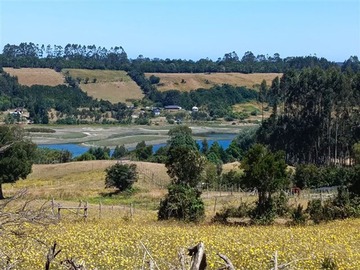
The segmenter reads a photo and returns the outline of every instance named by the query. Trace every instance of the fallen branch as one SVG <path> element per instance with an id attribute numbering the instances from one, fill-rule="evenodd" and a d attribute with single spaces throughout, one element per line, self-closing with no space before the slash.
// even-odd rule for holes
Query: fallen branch
<path id="1" fill-rule="evenodd" d="M 153 266 L 150 262 L 149 265 L 150 267 L 154 267 L 155 265 L 156 269 L 160 270 L 156 263 L 156 262 L 149 251 L 148 250 L 144 244 L 140 241 L 140 243 L 147 254 L 150 258 L 153 263 Z"/>
<path id="2" fill-rule="evenodd" d="M 218 253 L 216 254 L 225 262 L 225 266 L 219 269 L 220 270 L 220 269 L 223 270 L 235 270 L 235 268 L 229 258 L 225 255 Z"/>

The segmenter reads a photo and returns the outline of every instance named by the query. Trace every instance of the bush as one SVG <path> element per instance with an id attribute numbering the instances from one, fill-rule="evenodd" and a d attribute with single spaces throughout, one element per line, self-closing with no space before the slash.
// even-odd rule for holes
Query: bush
<path id="1" fill-rule="evenodd" d="M 165 197 L 160 203 L 158 214 L 158 220 L 167 220 L 173 218 L 185 221 L 192 222 L 197 222 L 203 219 L 205 215 L 205 210 L 203 201 L 201 199 L 201 192 L 195 188 L 182 184 L 172 184 L 168 189 L 168 193 Z"/>
<path id="2" fill-rule="evenodd" d="M 273 201 L 272 200 L 268 200 L 263 204 L 259 204 L 257 201 L 256 207 L 251 211 L 250 215 L 251 219 L 251 223 L 257 225 L 269 225 L 273 224 L 274 221 L 276 216 L 276 213 Z"/>
<path id="3" fill-rule="evenodd" d="M 216 222 L 223 223 L 223 224 L 228 223 L 228 218 L 241 218 L 248 217 L 249 215 L 253 210 L 252 206 L 249 204 L 242 202 L 237 208 L 233 206 L 223 208 L 219 213 L 218 211 L 212 219 L 212 222 Z"/>
<path id="4" fill-rule="evenodd" d="M 320 199 L 317 199 L 309 201 L 308 206 L 306 210 L 306 212 L 310 215 L 310 219 L 314 221 L 315 224 L 318 224 L 325 219 L 324 217 L 324 213 L 322 204 Z"/>
<path id="5" fill-rule="evenodd" d="M 136 164 L 126 164 L 116 163 L 116 164 L 106 169 L 106 173 L 105 186 L 107 188 L 114 187 L 122 191 L 126 190 L 131 189 L 132 186 L 137 179 L 138 175 L 136 169 L 137 168 Z"/>
<path id="6" fill-rule="evenodd" d="M 290 225 L 305 225 L 307 218 L 307 216 L 304 211 L 302 205 L 298 204 L 297 208 L 293 209 L 291 216 L 292 220 L 289 224 Z"/>

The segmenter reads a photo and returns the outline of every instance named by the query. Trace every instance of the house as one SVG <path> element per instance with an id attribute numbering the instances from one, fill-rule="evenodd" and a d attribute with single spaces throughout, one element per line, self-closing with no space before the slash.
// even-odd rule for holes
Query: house
<path id="1" fill-rule="evenodd" d="M 152 111 L 154 116 L 159 116 L 161 112 L 160 109 L 156 108 L 155 107 Z"/>
<path id="2" fill-rule="evenodd" d="M 182 107 L 181 107 L 177 105 L 169 105 L 164 107 L 165 110 L 174 111 L 182 110 Z"/>

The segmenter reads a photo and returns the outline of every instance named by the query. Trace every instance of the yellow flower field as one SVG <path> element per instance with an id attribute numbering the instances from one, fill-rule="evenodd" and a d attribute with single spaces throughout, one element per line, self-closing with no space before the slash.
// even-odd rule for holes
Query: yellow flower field
<path id="1" fill-rule="evenodd" d="M 66 221 L 46 228 L 37 226 L 28 226 L 24 229 L 30 237 L 16 237 L 10 236 L 1 238 L 1 248 L 12 260 L 16 261 L 17 269 L 43 269 L 47 252 L 55 240 L 62 251 L 53 262 L 50 269 L 64 269 L 60 262 L 65 259 L 72 258 L 84 263 L 87 269 L 141 269 L 144 259 L 144 250 L 141 243 L 148 249 L 160 269 L 174 269 L 179 265 L 177 256 L 180 248 L 194 246 L 200 241 L 204 242 L 207 256 L 208 269 L 217 269 L 221 267 L 220 258 L 215 254 L 220 253 L 227 255 L 237 269 L 272 269 L 271 257 L 277 250 L 279 264 L 295 261 L 291 264 L 291 269 L 320 269 L 321 264 L 325 257 L 333 258 L 339 269 L 360 269 L 360 220 L 353 220 L 337 221 L 322 225 L 302 227 L 271 226 L 267 227 L 245 227 L 203 224 L 199 225 L 184 224 L 175 222 L 157 222 L 154 216 L 139 216 L 131 220 L 120 218 L 108 218 L 84 221 Z"/>

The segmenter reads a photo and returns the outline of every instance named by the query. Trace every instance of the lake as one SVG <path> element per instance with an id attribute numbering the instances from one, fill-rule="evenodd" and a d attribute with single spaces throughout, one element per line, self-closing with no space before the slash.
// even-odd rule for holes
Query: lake
<path id="1" fill-rule="evenodd" d="M 79 156 L 88 151 L 90 147 L 82 145 L 76 144 L 40 144 L 37 146 L 44 148 L 48 148 L 58 150 L 67 150 L 72 153 L 72 156 L 75 157 Z M 203 134 L 205 135 L 208 142 L 209 147 L 216 141 L 218 142 L 223 149 L 227 149 L 229 146 L 231 142 L 237 135 L 238 134 L 218 134 L 212 133 L 210 134 Z M 154 144 L 153 147 L 153 152 L 156 152 L 160 147 L 165 146 L 166 146 L 166 143 L 161 143 L 159 144 Z M 196 141 L 200 147 L 201 146 L 202 140 L 196 140 Z M 111 149 L 111 155 L 115 149 Z M 135 148 L 133 148 L 128 148 L 128 150 L 131 150 Z"/>

